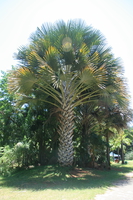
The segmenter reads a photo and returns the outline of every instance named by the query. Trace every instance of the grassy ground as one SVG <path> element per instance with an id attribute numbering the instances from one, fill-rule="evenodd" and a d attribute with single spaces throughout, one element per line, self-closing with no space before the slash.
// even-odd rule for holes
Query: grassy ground
<path id="1" fill-rule="evenodd" d="M 57 166 L 38 167 L 20 171 L 16 172 L 10 177 L 0 177 L 0 200 L 34 200 L 64 200 L 92 200 L 97 194 L 104 193 L 108 186 L 119 179 L 124 179 L 126 173 L 133 171 L 133 161 L 129 161 L 126 165 L 117 164 L 113 164 L 111 170 L 102 170 L 85 168 L 84 170 L 79 168 L 70 170 L 66 168 L 61 168 Z"/>

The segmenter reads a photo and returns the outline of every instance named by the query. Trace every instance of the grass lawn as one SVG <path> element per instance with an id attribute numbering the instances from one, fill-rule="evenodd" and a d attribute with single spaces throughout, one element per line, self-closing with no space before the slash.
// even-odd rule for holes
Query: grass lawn
<path id="1" fill-rule="evenodd" d="M 68 168 L 63 168 L 56 166 L 49 166 L 41 167 L 43 166 L 28 169 L 26 170 L 20 170 L 16 172 L 9 177 L 0 177 L 0 200 L 59 200 L 92 200 L 98 194 L 104 193 L 107 188 L 114 182 L 120 179 L 124 179 L 126 173 L 133 171 L 133 161 L 128 161 L 128 164 L 123 165 L 119 164 L 112 164 L 112 170 L 102 170 L 85 168 L 83 169 L 79 168 L 68 170 Z"/>

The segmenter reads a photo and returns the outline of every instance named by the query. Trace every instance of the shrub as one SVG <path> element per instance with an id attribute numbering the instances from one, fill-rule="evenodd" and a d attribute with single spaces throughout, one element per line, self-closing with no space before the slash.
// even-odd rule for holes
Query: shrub
<path id="1" fill-rule="evenodd" d="M 29 147 L 29 143 L 18 142 L 15 146 L 14 148 L 15 160 L 18 166 L 19 167 L 24 166 L 28 166 L 29 162 L 28 163 L 29 159 L 30 150 Z"/>
<path id="2" fill-rule="evenodd" d="M 0 173 L 3 175 L 10 175 L 13 170 L 17 167 L 27 167 L 31 164 L 34 164 L 31 162 L 35 162 L 35 157 L 36 159 L 35 152 L 31 149 L 30 148 L 30 142 L 19 142 L 12 148 L 8 147 L 10 146 L 6 146 L 2 149 L 2 153 L 0 159 Z"/>
<path id="3" fill-rule="evenodd" d="M 5 146 L 3 149 L 3 154 L 0 158 L 0 173 L 3 175 L 9 175 L 11 172 L 12 171 L 15 160 L 14 154 L 13 152 L 13 148 L 12 150 L 9 146 Z"/>

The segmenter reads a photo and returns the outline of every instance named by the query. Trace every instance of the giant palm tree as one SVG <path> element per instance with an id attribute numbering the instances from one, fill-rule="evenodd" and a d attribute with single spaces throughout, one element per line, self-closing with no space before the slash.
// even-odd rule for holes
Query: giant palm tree
<path id="1" fill-rule="evenodd" d="M 19 100 L 24 103 L 30 101 L 34 101 L 37 99 L 45 102 L 49 102 L 57 108 L 59 112 L 59 124 L 58 128 L 59 138 L 58 160 L 61 165 L 72 165 L 73 161 L 73 156 L 74 150 L 73 150 L 74 108 L 84 103 L 93 101 L 101 95 L 112 91 L 107 84 L 110 75 L 106 68 L 106 67 L 112 59 L 112 55 L 106 45 L 103 37 L 99 31 L 93 29 L 89 26 L 86 26 L 84 22 L 80 20 L 78 21 L 72 20 L 67 23 L 60 21 L 55 24 L 51 25 L 48 24 L 44 25 L 33 34 L 31 36 L 30 44 L 25 47 L 21 47 L 15 57 L 19 60 L 19 67 L 12 71 L 9 80 L 9 90 L 15 92 L 19 95 Z M 40 97 L 40 91 L 42 95 Z"/>

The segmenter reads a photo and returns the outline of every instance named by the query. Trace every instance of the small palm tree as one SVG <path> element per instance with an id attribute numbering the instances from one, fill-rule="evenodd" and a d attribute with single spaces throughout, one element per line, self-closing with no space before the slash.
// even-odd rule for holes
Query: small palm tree
<path id="1" fill-rule="evenodd" d="M 31 41 L 29 46 L 23 47 L 17 52 L 16 57 L 20 62 L 19 67 L 11 72 L 9 80 L 9 90 L 15 92 L 20 96 L 20 101 L 24 103 L 30 101 L 39 100 L 50 103 L 56 107 L 60 113 L 58 130 L 59 136 L 59 141 L 58 160 L 60 164 L 64 166 L 68 165 L 72 165 L 74 152 L 73 145 L 74 113 L 74 108 L 85 103 L 93 101 L 99 98 L 101 94 L 112 90 L 107 89 L 108 87 L 107 83 L 110 75 L 106 68 L 111 64 L 112 57 L 109 49 L 105 48 L 106 46 L 104 39 L 100 32 L 93 29 L 89 26 L 86 26 L 83 21 L 73 21 L 73 20 L 66 23 L 62 21 L 52 25 L 43 25 L 41 29 L 38 28 L 36 32 L 31 35 Z"/>

